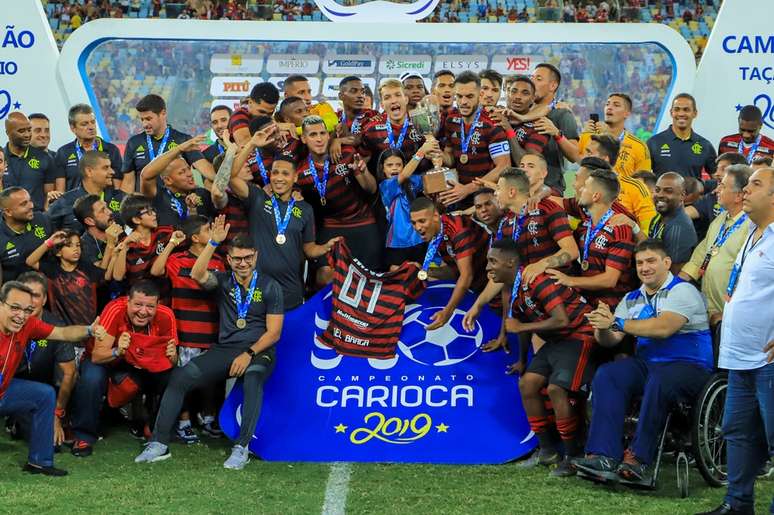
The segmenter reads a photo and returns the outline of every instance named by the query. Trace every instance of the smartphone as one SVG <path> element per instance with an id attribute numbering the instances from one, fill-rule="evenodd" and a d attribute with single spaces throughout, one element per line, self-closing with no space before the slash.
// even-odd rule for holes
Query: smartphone
<path id="1" fill-rule="evenodd" d="M 597 113 L 591 113 L 590 116 L 590 120 L 596 123 L 598 123 L 600 120 L 599 114 Z"/>

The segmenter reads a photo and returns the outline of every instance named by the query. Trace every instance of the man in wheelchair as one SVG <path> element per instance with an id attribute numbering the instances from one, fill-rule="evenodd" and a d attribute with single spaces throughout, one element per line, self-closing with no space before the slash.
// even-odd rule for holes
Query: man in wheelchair
<path id="1" fill-rule="evenodd" d="M 604 347 L 617 346 L 627 334 L 637 337 L 635 356 L 608 363 L 599 368 L 592 382 L 592 416 L 586 448 L 586 457 L 573 461 L 580 475 L 599 481 L 617 481 L 621 478 L 630 484 L 648 486 L 651 482 L 650 464 L 655 460 L 659 440 L 669 412 L 678 402 L 690 402 L 699 394 L 713 369 L 713 352 L 705 301 L 701 293 L 692 285 L 672 275 L 670 269 L 672 262 L 660 240 L 651 239 L 641 242 L 635 249 L 636 270 L 642 286 L 626 295 L 613 314 L 608 306 L 603 303 L 587 317 L 594 328 L 597 341 Z M 635 435 L 628 449 L 623 450 L 624 424 L 632 399 L 643 396 Z"/>

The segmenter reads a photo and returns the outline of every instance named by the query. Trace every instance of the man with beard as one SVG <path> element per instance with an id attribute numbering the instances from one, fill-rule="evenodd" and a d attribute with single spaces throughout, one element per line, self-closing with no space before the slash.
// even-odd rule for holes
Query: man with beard
<path id="1" fill-rule="evenodd" d="M 216 140 L 208 147 L 203 151 L 203 155 L 208 162 L 213 163 L 215 157 L 225 151 L 226 146 L 225 142 L 229 137 L 228 128 L 228 124 L 230 117 L 233 113 L 232 109 L 226 106 L 219 105 L 212 108 L 210 112 L 210 124 L 211 128 L 215 134 Z"/>
<path id="2" fill-rule="evenodd" d="M 4 150 L 7 169 L 3 177 L 3 184 L 5 188 L 15 186 L 23 188 L 30 194 L 35 211 L 43 211 L 46 203 L 46 195 L 55 189 L 56 172 L 53 160 L 47 151 L 31 146 L 32 136 L 32 131 L 30 122 L 25 115 L 20 112 L 14 112 L 9 114 L 5 121 L 5 131 L 8 138 L 8 142 Z"/>
<path id="3" fill-rule="evenodd" d="M 443 161 L 445 166 L 457 169 L 459 182 L 440 194 L 440 200 L 446 206 L 457 204 L 466 208 L 472 202 L 468 198 L 481 187 L 474 183 L 474 179 L 484 179 L 492 182 L 496 181 L 502 171 L 511 164 L 509 147 L 505 132 L 492 120 L 479 103 L 481 82 L 477 75 L 471 72 L 464 72 L 456 77 L 454 88 L 457 108 L 449 113 L 441 130 L 441 137 L 444 141 Z"/>
<path id="4" fill-rule="evenodd" d="M 56 189 L 60 191 L 67 191 L 75 189 L 80 185 L 82 177 L 80 162 L 88 151 L 96 151 L 105 153 L 109 158 L 111 167 L 114 172 L 111 185 L 116 189 L 120 188 L 122 179 L 122 159 L 120 151 L 117 146 L 97 136 L 96 119 L 93 109 L 87 104 L 77 104 L 70 108 L 68 115 L 69 126 L 75 136 L 75 140 L 60 147 L 57 151 L 54 159 L 57 172 Z"/>
<path id="5" fill-rule="evenodd" d="M 120 211 L 120 204 L 126 194 L 122 191 L 113 187 L 114 171 L 112 167 L 112 161 L 107 153 L 96 151 L 87 151 L 79 162 L 79 167 L 82 178 L 79 185 L 65 193 L 51 205 L 48 215 L 54 229 L 71 229 L 79 233 L 83 232 L 84 228 L 75 215 L 74 210 L 74 205 L 77 199 L 87 195 L 97 195 L 103 200 L 110 211 L 117 216 Z"/>
<path id="6" fill-rule="evenodd" d="M 14 186 L 6 188 L 0 192 L 0 206 L 3 218 L 0 228 L 0 283 L 16 279 L 21 273 L 30 269 L 25 263 L 26 257 L 50 236 L 51 230 L 48 218 L 42 213 L 34 211 L 32 201 L 28 192 L 22 188 Z"/>
<path id="7" fill-rule="evenodd" d="M 140 118 L 143 128 L 143 132 L 132 136 L 127 142 L 124 155 L 123 168 L 123 177 L 121 188 L 125 193 L 132 193 L 138 190 L 140 181 L 137 176 L 146 165 L 165 152 L 191 139 L 191 136 L 176 130 L 168 124 L 166 104 L 163 98 L 154 94 L 149 94 L 142 98 L 135 106 Z M 189 147 L 183 155 L 188 165 L 195 167 L 209 181 L 214 179 L 214 169 L 197 147 Z"/>
<path id="8" fill-rule="evenodd" d="M 763 115 L 760 109 L 753 105 L 746 105 L 739 111 L 738 123 L 739 133 L 723 137 L 720 141 L 718 148 L 718 152 L 722 154 L 726 152 L 736 152 L 745 156 L 748 165 L 751 164 L 756 157 L 774 157 L 774 140 L 762 134 L 761 130 L 763 123 Z"/>

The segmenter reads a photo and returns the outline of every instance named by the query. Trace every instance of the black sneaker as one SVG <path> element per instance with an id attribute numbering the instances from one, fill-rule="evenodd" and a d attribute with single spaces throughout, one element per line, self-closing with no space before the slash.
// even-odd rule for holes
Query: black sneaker
<path id="1" fill-rule="evenodd" d="M 579 476 L 597 480 L 617 482 L 619 478 L 617 471 L 619 465 L 617 461 L 605 456 L 592 456 L 590 457 L 573 459 L 572 462 L 576 469 Z"/>
<path id="2" fill-rule="evenodd" d="M 574 476 L 578 473 L 576 469 L 572 462 L 573 458 L 570 456 L 565 456 L 564 458 L 555 469 L 551 471 L 550 476 L 559 478 L 570 477 Z"/>
<path id="3" fill-rule="evenodd" d="M 87 457 L 93 454 L 93 448 L 91 444 L 86 441 L 82 440 L 75 440 L 72 447 L 71 452 L 72 455 L 78 457 Z"/>
<path id="4" fill-rule="evenodd" d="M 39 474 L 56 477 L 66 476 L 69 473 L 65 470 L 56 468 L 52 466 L 45 467 L 26 463 L 22 469 L 25 472 L 32 474 Z"/>
<path id="5" fill-rule="evenodd" d="M 622 462 L 617 469 L 617 474 L 622 479 L 621 483 L 627 486 L 642 487 L 652 487 L 653 483 L 651 474 L 647 465 L 640 463 Z"/>
<path id="6" fill-rule="evenodd" d="M 561 461 L 561 457 L 557 451 L 553 449 L 548 449 L 538 448 L 529 458 L 520 461 L 515 464 L 516 467 L 522 469 L 529 469 L 538 466 L 548 466 L 559 463 Z"/>
<path id="7" fill-rule="evenodd" d="M 202 433 L 210 438 L 218 439 L 223 437 L 224 435 L 223 431 L 215 425 L 215 422 L 209 422 L 202 425 L 201 430 Z"/>

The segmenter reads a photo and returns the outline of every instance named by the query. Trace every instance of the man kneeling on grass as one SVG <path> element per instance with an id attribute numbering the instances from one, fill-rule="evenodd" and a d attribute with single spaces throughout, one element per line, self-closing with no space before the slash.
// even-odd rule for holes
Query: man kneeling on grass
<path id="1" fill-rule="evenodd" d="M 602 365 L 592 383 L 593 412 L 586 449 L 587 457 L 573 462 L 581 476 L 596 480 L 612 481 L 625 480 L 627 484 L 650 486 L 652 474 L 648 466 L 655 459 L 659 440 L 669 411 L 677 402 L 693 400 L 706 383 L 713 365 L 712 344 L 705 301 L 701 293 L 692 285 L 670 274 L 671 261 L 661 240 L 651 239 L 641 242 L 635 249 L 636 270 L 642 286 L 628 294 L 618 305 L 614 313 L 603 303 L 588 316 L 598 341 L 602 346 L 615 346 L 628 334 L 638 337 L 635 356 Z M 622 449 L 624 423 L 632 398 L 642 396 L 636 433 L 628 449 Z"/>
<path id="2" fill-rule="evenodd" d="M 183 367 L 175 369 L 162 399 L 152 438 L 142 453 L 134 459 L 136 463 L 160 461 L 171 457 L 168 446 L 171 434 L 186 395 L 191 390 L 218 383 L 228 377 L 239 377 L 244 386 L 244 400 L 240 435 L 224 465 L 228 469 L 242 469 L 249 461 L 248 446 L 260 414 L 264 384 L 275 366 L 275 345 L 281 334 L 284 312 L 282 290 L 274 280 L 256 271 L 256 252 L 251 241 L 241 235 L 234 238 L 228 246 L 227 260 L 232 272 L 211 272 L 207 268 L 215 250 L 225 239 L 228 231 L 224 216 L 220 216 L 214 222 L 209 243 L 198 257 L 191 271 L 191 277 L 208 290 L 215 290 L 220 319 L 219 341 L 208 352 L 193 359 Z"/>

